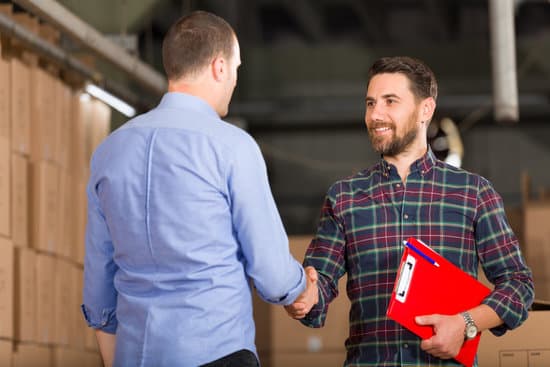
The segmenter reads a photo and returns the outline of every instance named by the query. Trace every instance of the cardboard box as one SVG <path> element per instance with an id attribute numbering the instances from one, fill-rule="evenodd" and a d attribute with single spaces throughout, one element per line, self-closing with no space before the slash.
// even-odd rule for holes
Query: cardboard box
<path id="1" fill-rule="evenodd" d="M 36 309 L 37 341 L 43 343 L 54 343 L 54 338 L 54 282 L 55 262 L 52 256 L 45 254 L 36 254 Z"/>
<path id="2" fill-rule="evenodd" d="M 546 202 L 536 203 L 530 202 L 524 205 L 524 217 L 525 257 L 527 265 L 532 269 L 535 288 L 535 292 L 537 299 L 545 301 L 550 301 L 550 266 L 548 266 L 548 259 L 550 259 L 550 226 L 547 224 L 550 223 L 550 203 Z"/>
<path id="3" fill-rule="evenodd" d="M 15 246 L 28 247 L 29 245 L 29 217 L 28 213 L 29 201 L 28 183 L 29 177 L 28 161 L 27 158 L 16 153 L 12 153 L 11 164 L 12 171 L 11 200 L 11 213 L 12 235 L 12 241 Z"/>
<path id="4" fill-rule="evenodd" d="M 50 253 L 56 253 L 58 244 L 59 208 L 59 168 L 48 162 L 42 161 L 31 164 L 30 179 L 31 187 L 31 195 L 30 199 L 31 203 L 31 244 L 33 248 Z"/>
<path id="5" fill-rule="evenodd" d="M 57 128 L 56 147 L 56 160 L 65 170 L 70 171 L 70 161 L 69 157 L 71 144 L 71 126 L 74 122 L 72 111 L 73 94 L 71 88 L 58 79 L 55 80 L 56 90 L 56 115 L 58 130 Z"/>
<path id="6" fill-rule="evenodd" d="M 72 304 L 74 308 L 73 312 L 69 313 L 70 321 L 69 330 L 70 340 L 69 345 L 80 349 L 84 349 L 86 345 L 86 339 L 85 332 L 87 331 L 88 327 L 82 314 L 80 306 L 82 303 L 82 290 L 83 272 L 82 268 L 72 263 L 71 262 L 69 270 L 71 274 L 70 281 L 71 279 L 71 296 Z"/>
<path id="7" fill-rule="evenodd" d="M 87 95 L 73 96 L 72 107 L 72 112 L 75 117 L 73 122 L 70 126 L 71 141 L 70 150 L 70 170 L 75 177 L 85 180 L 87 180 L 89 163 L 90 158 L 89 154 L 89 150 L 87 146 L 88 142 L 88 130 L 91 129 L 92 113 L 92 107 L 91 98 Z"/>
<path id="8" fill-rule="evenodd" d="M 349 301 L 345 295 L 340 295 L 330 306 L 324 328 L 310 328 L 303 325 L 298 321 L 289 317 L 282 306 L 268 305 L 256 299 L 254 304 L 257 335 L 256 342 L 258 350 L 282 351 L 287 352 L 333 352 L 345 349 L 344 344 L 349 334 Z M 345 288 L 345 280 L 341 280 L 339 284 L 340 289 Z"/>
<path id="9" fill-rule="evenodd" d="M 29 14 L 30 13 L 22 12 L 14 12 L 12 16 L 13 19 L 28 30 L 37 35 L 39 34 L 39 25 L 38 18 Z"/>
<path id="10" fill-rule="evenodd" d="M 350 303 L 345 292 L 346 286 L 346 276 L 339 281 L 339 295 L 329 306 L 326 322 L 324 328 L 310 328 L 303 325 L 298 321 L 289 317 L 282 306 L 270 305 L 262 301 L 255 294 L 254 301 L 254 310 L 256 325 L 256 343 L 259 351 L 268 351 L 276 354 L 280 352 L 291 353 L 298 353 L 313 352 L 317 353 L 334 352 L 339 353 L 345 351 L 344 343 L 349 334 L 349 315 Z M 289 238 L 291 252 L 298 261 L 302 261 L 312 236 L 302 236 Z"/>
<path id="11" fill-rule="evenodd" d="M 82 366 L 85 358 L 85 352 L 79 350 L 62 347 L 55 347 L 52 351 L 52 367 L 67 367 Z"/>
<path id="12" fill-rule="evenodd" d="M 40 37 L 44 39 L 46 41 L 54 45 L 59 45 L 60 35 L 61 34 L 59 30 L 53 26 L 47 23 L 45 23 L 40 25 L 39 32 Z"/>
<path id="13" fill-rule="evenodd" d="M 75 209 L 74 218 L 76 222 L 75 227 L 75 239 L 72 246 L 73 258 L 78 264 L 84 264 L 85 248 L 85 237 L 87 218 L 87 200 L 86 189 L 87 183 L 83 178 L 75 180 L 76 189 L 75 198 Z"/>
<path id="14" fill-rule="evenodd" d="M 15 340 L 20 341 L 32 342 L 37 340 L 36 333 L 36 273 L 36 253 L 31 249 L 15 247 L 15 288 L 14 293 L 15 301 L 14 320 L 15 318 L 14 333 Z"/>
<path id="15" fill-rule="evenodd" d="M 26 344 L 16 343 L 14 352 L 13 353 L 12 363 L 12 367 L 53 367 L 51 362 L 52 356 L 50 348 L 45 346 L 41 346 L 30 344 Z"/>
<path id="16" fill-rule="evenodd" d="M 14 249 L 10 240 L 0 238 L 0 337 L 9 338 L 13 338 L 14 334 L 14 307 L 13 309 L 14 300 L 13 296 L 14 292 Z"/>
<path id="17" fill-rule="evenodd" d="M 61 347 L 55 347 L 52 351 L 52 367 L 103 367 L 103 363 L 100 354 L 96 352 L 87 351 L 76 349 Z"/>
<path id="18" fill-rule="evenodd" d="M 341 352 L 325 353 L 310 353 L 306 352 L 292 353 L 284 352 L 264 353 L 260 353 L 259 357 L 262 367 L 306 367 L 310 366 L 321 367 L 333 367 L 342 366 L 346 358 L 346 351 L 339 351 Z"/>
<path id="19" fill-rule="evenodd" d="M 0 366 L 12 366 L 12 352 L 13 346 L 12 341 L 6 340 L 0 340 Z"/>
<path id="20" fill-rule="evenodd" d="M 488 331 L 483 332 L 480 342 L 478 352 L 478 363 L 480 367 L 488 366 L 493 367 L 519 367 L 550 366 L 550 338 L 546 335 L 546 331 L 550 328 L 550 311 L 531 311 L 528 318 L 519 328 L 507 332 L 503 337 L 496 337 Z"/>
<path id="21" fill-rule="evenodd" d="M 106 138 L 110 131 L 111 111 L 110 107 L 101 101 L 96 99 L 92 99 L 92 115 L 91 128 L 89 138 L 89 146 L 88 157 L 91 157 L 93 152 L 102 141 Z"/>
<path id="22" fill-rule="evenodd" d="M 72 313 L 78 311 L 78 304 L 74 303 L 75 299 L 72 297 L 71 264 L 62 259 L 54 258 L 54 295 L 53 315 L 54 321 L 54 342 L 59 345 L 69 345 L 70 335 L 70 324 L 72 320 Z"/>
<path id="23" fill-rule="evenodd" d="M 74 252 L 72 248 L 76 238 L 76 223 L 75 208 L 76 210 L 75 199 L 76 185 L 72 176 L 64 169 L 59 169 L 59 212 L 58 225 L 59 232 L 57 237 L 58 241 L 57 253 L 64 258 L 71 259 Z"/>
<path id="24" fill-rule="evenodd" d="M 16 57 L 11 60 L 11 128 L 12 150 L 24 155 L 29 155 L 30 151 L 30 141 L 31 107 L 30 103 L 31 99 L 30 71 L 30 67 Z"/>
<path id="25" fill-rule="evenodd" d="M 83 357 L 84 357 L 84 367 L 101 367 L 103 366 L 103 362 L 101 356 L 98 352 L 94 352 L 86 351 Z"/>
<path id="26" fill-rule="evenodd" d="M 0 137 L 0 236 L 11 237 L 11 204 L 10 206 L 11 198 L 11 155 L 9 141 L 8 139 Z"/>
<path id="27" fill-rule="evenodd" d="M 5 57 L 0 57 L 0 137 L 2 138 L 11 139 L 11 126 L 11 89 L 10 66 L 10 62 L 3 58 Z"/>
<path id="28" fill-rule="evenodd" d="M 58 131 L 58 126 L 56 116 L 56 87 L 54 79 L 48 72 L 39 67 L 33 67 L 31 70 L 31 85 L 33 86 L 31 90 L 31 147 L 30 158 L 31 162 L 48 161 L 55 161 L 56 147 L 56 139 Z"/>

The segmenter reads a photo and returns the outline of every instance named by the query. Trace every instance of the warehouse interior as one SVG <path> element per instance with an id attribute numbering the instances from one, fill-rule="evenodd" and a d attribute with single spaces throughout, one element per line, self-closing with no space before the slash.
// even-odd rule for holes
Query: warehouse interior
<path id="1" fill-rule="evenodd" d="M 2 64 L 0 70 L 1 149 L 0 246 L 6 253 L 0 259 L 0 331 L 0 366 L 102 366 L 93 331 L 87 328 L 80 312 L 85 222 L 85 188 L 91 153 L 107 134 L 130 118 L 84 91 L 85 86 L 92 82 L 131 105 L 138 114 L 157 105 L 166 87 L 161 57 L 161 41 L 172 23 L 182 15 L 198 9 L 213 12 L 230 22 L 239 39 L 242 61 L 227 120 L 248 131 L 258 143 L 267 165 L 271 189 L 290 240 L 291 251 L 300 260 L 316 228 L 323 199 L 331 184 L 374 164 L 380 158 L 371 148 L 364 122 L 367 73 L 372 62 L 382 56 L 406 55 L 424 60 L 434 71 L 440 85 L 437 107 L 429 140 L 436 155 L 443 160 L 451 154 L 449 133 L 442 122 L 451 120 L 455 139 L 459 139 L 461 167 L 488 178 L 503 199 L 509 220 L 535 278 L 536 296 L 541 309 L 550 299 L 550 168 L 550 0 L 513 0 L 512 47 L 515 59 L 517 118 L 499 117 L 495 101 L 494 57 L 500 57 L 491 33 L 490 0 L 223 0 L 139 0 L 54 1 L 0 0 Z M 345 353 L 349 304 L 341 280 L 341 293 L 324 330 L 308 329 L 289 319 L 282 309 L 256 301 L 257 342 L 263 366 L 341 366 Z M 480 347 L 479 366 L 550 366 L 550 344 L 542 337 L 545 327 L 550 327 L 550 314 L 534 310 L 528 325 L 507 338 L 485 337 Z M 111 56 L 102 53 L 94 39 L 113 50 Z M 133 69 L 116 62 L 122 52 Z M 38 41 L 21 36 L 33 33 Z"/>

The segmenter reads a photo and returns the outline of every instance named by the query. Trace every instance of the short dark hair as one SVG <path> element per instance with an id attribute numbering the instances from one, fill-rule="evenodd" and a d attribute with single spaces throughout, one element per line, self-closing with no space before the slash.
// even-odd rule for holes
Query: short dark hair
<path id="1" fill-rule="evenodd" d="M 425 63 L 420 60 L 409 57 L 400 57 L 383 57 L 374 62 L 369 71 L 369 82 L 373 76 L 384 73 L 400 73 L 405 75 L 410 82 L 410 90 L 417 99 L 424 99 L 430 97 L 437 99 L 438 90 L 437 81 L 433 72 Z"/>
<path id="2" fill-rule="evenodd" d="M 222 18 L 211 13 L 203 11 L 195 11 L 182 17 L 173 24 L 164 38 L 162 48 L 163 65 L 167 76 L 169 80 L 176 80 L 183 76 L 190 75 L 204 67 L 215 57 L 220 54 L 224 57 L 228 58 L 232 57 L 235 33 L 231 26 Z"/>

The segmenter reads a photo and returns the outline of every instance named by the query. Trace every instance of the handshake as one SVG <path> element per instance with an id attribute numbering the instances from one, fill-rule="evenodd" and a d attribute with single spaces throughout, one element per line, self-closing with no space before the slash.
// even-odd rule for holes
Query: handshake
<path id="1" fill-rule="evenodd" d="M 299 295 L 293 303 L 284 307 L 289 316 L 295 319 L 300 319 L 304 318 L 307 313 L 309 313 L 313 306 L 318 303 L 319 297 L 319 292 L 317 284 L 318 278 L 318 274 L 314 267 L 309 266 L 304 269 L 307 278 L 306 281 L 306 288 L 303 293 Z"/>

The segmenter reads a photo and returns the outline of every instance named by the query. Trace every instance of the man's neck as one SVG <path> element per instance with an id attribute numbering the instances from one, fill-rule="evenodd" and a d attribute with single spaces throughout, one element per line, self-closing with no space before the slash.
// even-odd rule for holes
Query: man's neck
<path id="1" fill-rule="evenodd" d="M 405 183 L 408 176 L 410 172 L 410 168 L 413 163 L 425 155 L 427 151 L 427 143 L 421 145 L 417 147 L 411 147 L 400 153 L 394 156 L 384 156 L 384 159 L 388 162 L 392 164 L 396 167 L 402 182 Z"/>
<path id="2" fill-rule="evenodd" d="M 212 84 L 212 82 L 205 73 L 202 73 L 190 78 L 173 81 L 168 81 L 168 92 L 177 92 L 191 95 L 199 98 L 207 102 L 215 111 L 217 106 L 217 94 L 215 93 L 216 89 Z"/>

